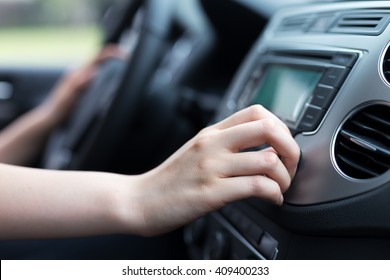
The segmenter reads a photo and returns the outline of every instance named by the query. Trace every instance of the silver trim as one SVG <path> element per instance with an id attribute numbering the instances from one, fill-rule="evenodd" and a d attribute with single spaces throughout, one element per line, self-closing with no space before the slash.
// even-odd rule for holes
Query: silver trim
<path id="1" fill-rule="evenodd" d="M 382 51 L 381 54 L 380 58 L 378 62 L 378 70 L 380 77 L 385 84 L 390 87 L 390 83 L 388 80 L 387 82 L 386 76 L 385 78 L 383 71 L 384 73 L 383 65 L 384 57 L 385 57 L 387 52 L 390 51 L 390 42 L 388 42 Z"/>
<path id="2" fill-rule="evenodd" d="M 363 140 L 352 137 L 349 137 L 350 141 L 363 148 L 370 150 L 374 152 L 377 151 L 376 147 L 375 147 L 368 142 L 367 141 L 363 141 Z"/>

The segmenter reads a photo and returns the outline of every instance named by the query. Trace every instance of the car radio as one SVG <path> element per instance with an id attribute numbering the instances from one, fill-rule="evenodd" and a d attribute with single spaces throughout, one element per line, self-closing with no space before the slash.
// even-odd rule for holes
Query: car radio
<path id="1" fill-rule="evenodd" d="M 241 69 L 242 76 L 235 82 L 236 87 L 231 89 L 224 103 L 226 107 L 221 109 L 216 119 L 222 119 L 227 115 L 254 104 L 260 104 L 280 118 L 289 128 L 293 135 L 303 134 L 308 135 L 315 134 L 342 86 L 361 54 L 357 51 L 332 51 L 325 48 L 313 50 L 275 49 L 269 48 L 247 59 L 246 68 Z M 242 259 L 276 259 L 279 253 L 280 241 L 258 225 L 260 218 L 249 205 L 258 206 L 258 201 L 254 200 L 234 203 L 213 214 L 213 219 L 218 222 L 208 226 L 208 230 L 212 232 L 212 236 L 205 237 L 207 219 L 201 219 L 186 229 L 186 242 L 192 244 L 192 253 L 196 252 L 196 243 L 203 244 L 201 240 L 207 239 L 204 251 L 193 256 L 197 258 L 201 257 L 207 259 L 233 258 Z"/>
<path id="2" fill-rule="evenodd" d="M 260 54 L 256 64 L 247 82 L 245 83 L 241 93 L 236 98 L 237 109 L 241 109 L 252 104 L 261 104 L 276 115 L 287 124 L 293 134 L 304 132 L 308 132 L 315 131 L 323 118 L 358 57 L 358 53 L 350 52 L 328 52 L 269 51 Z"/>

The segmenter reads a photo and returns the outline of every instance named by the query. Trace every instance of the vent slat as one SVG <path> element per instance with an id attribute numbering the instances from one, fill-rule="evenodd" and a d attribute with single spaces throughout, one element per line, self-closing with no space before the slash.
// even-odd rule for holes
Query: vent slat
<path id="1" fill-rule="evenodd" d="M 319 33 L 331 33 L 354 34 L 376 36 L 382 33 L 387 26 L 390 20 L 390 12 L 383 10 L 361 9 L 356 10 L 346 10 L 338 12 L 330 13 L 303 14 L 286 18 L 282 20 L 276 30 L 278 32 L 293 32 L 308 33 L 312 32 Z"/>
<path id="2" fill-rule="evenodd" d="M 367 112 L 365 112 L 364 115 L 372 120 L 376 121 L 380 123 L 389 127 L 390 129 L 390 118 L 387 117 L 387 114 L 386 116 L 382 116 L 375 114 Z"/>
<path id="3" fill-rule="evenodd" d="M 379 23 L 382 18 L 379 20 L 345 20 L 345 19 L 337 23 L 337 25 L 342 26 L 340 25 L 358 26 L 372 26 L 376 27 Z"/>
<path id="4" fill-rule="evenodd" d="M 382 161 L 375 157 L 370 155 L 369 153 L 365 153 L 358 147 L 354 147 L 351 143 L 339 142 L 340 146 L 341 147 L 346 150 L 350 156 L 350 160 L 358 164 L 358 163 L 368 169 L 370 169 L 370 167 L 373 163 L 379 169 L 383 169 L 383 168 L 387 169 L 390 168 L 390 164 L 386 164 L 386 162 Z"/>
<path id="5" fill-rule="evenodd" d="M 349 17 L 347 16 L 342 19 L 345 21 L 358 21 L 369 22 L 367 21 L 377 22 L 383 19 L 383 17 L 374 17 L 376 16 L 370 17 Z"/>
<path id="6" fill-rule="evenodd" d="M 366 175 L 364 176 L 370 175 L 371 177 L 375 177 L 379 175 L 381 175 L 372 170 L 364 168 L 359 164 L 357 164 L 354 162 L 349 160 L 348 158 L 341 155 L 339 155 L 338 158 L 343 161 L 343 162 L 356 170 L 362 173 Z"/>
<path id="7" fill-rule="evenodd" d="M 385 142 L 390 141 L 390 135 L 383 131 L 384 130 L 379 130 L 374 128 L 370 126 L 360 122 L 358 120 L 355 120 L 351 121 L 355 126 L 361 130 L 365 131 L 368 133 L 372 133 L 383 139 Z M 386 145 L 385 143 L 386 146 L 390 146 L 390 145 Z"/>
<path id="8" fill-rule="evenodd" d="M 389 115 L 390 105 L 380 104 L 376 104 L 365 107 L 349 118 L 340 129 L 335 142 L 335 158 L 340 170 L 350 177 L 358 179 L 366 179 L 378 176 L 382 174 L 390 169 L 390 127 Z"/>
<path id="9" fill-rule="evenodd" d="M 358 145 L 362 147 L 362 148 L 375 153 L 381 156 L 389 157 L 390 159 L 390 149 L 389 149 L 384 145 L 382 143 L 375 140 L 367 136 L 361 135 L 352 131 L 349 131 L 345 129 L 344 129 L 339 133 L 343 136 Z"/>
<path id="10" fill-rule="evenodd" d="M 378 35 L 383 32 L 389 21 L 390 15 L 386 13 L 375 13 L 368 11 L 366 13 L 362 12 L 350 13 L 352 12 L 346 12 L 341 15 L 329 32 L 334 33 L 359 34 L 368 35 Z"/>
<path id="11" fill-rule="evenodd" d="M 370 29 L 378 27 L 377 26 L 377 24 L 353 24 L 350 23 L 346 24 L 339 24 L 338 27 L 341 28 L 366 28 Z"/>

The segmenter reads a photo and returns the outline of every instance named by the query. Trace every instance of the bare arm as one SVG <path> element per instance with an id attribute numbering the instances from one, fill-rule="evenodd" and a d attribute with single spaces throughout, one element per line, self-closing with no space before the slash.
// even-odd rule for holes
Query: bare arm
<path id="1" fill-rule="evenodd" d="M 175 153 L 161 165 L 147 173 L 136 176 L 128 176 L 104 173 L 88 172 L 47 171 L 4 165 L 0 165 L 0 239 L 79 236 L 114 233 L 132 233 L 149 236 L 163 233 L 172 230 L 208 213 L 218 209 L 233 201 L 253 196 L 269 200 L 278 205 L 283 202 L 282 193 L 287 190 L 295 173 L 299 157 L 299 148 L 282 122 L 260 106 L 252 106 L 202 131 Z M 263 151 L 240 153 L 241 149 L 258 146 L 267 142 L 272 148 Z"/>
<path id="2" fill-rule="evenodd" d="M 0 162 L 10 164 L 23 165 L 28 163 L 42 148 L 49 134 L 55 126 L 50 120 L 50 116 L 48 116 L 47 112 L 40 107 L 29 112 L 22 116 L 7 127 L 0 133 Z"/>
<path id="3" fill-rule="evenodd" d="M 47 238 L 52 238 L 78 236 L 87 236 L 99 234 L 122 233 L 130 231 L 137 232 L 137 216 L 135 199 L 137 195 L 137 178 L 113 174 L 93 172 L 54 171 L 34 169 L 0 164 L 0 194 L 0 239 Z M 130 194 L 127 190 L 129 185 L 133 186 Z M 131 224 L 131 228 L 127 228 L 127 224 Z"/>

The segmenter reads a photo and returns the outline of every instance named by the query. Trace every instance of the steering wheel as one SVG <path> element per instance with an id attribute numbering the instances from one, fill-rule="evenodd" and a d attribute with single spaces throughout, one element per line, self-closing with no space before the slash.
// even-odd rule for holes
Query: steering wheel
<path id="1" fill-rule="evenodd" d="M 116 136 L 131 126 L 142 98 L 142 94 L 161 57 L 161 50 L 165 45 L 165 39 L 168 35 L 173 8 L 173 1 L 145 0 L 130 1 L 121 18 L 107 40 L 113 42 L 119 42 L 126 25 L 128 33 L 132 33 L 133 39 L 130 58 L 126 61 L 115 59 L 108 60 L 100 65 L 96 76 L 86 91 L 67 122 L 62 126 L 55 130 L 50 137 L 43 156 L 43 167 L 50 169 L 104 169 L 103 163 L 112 155 L 114 149 L 119 143 L 120 139 Z"/>

